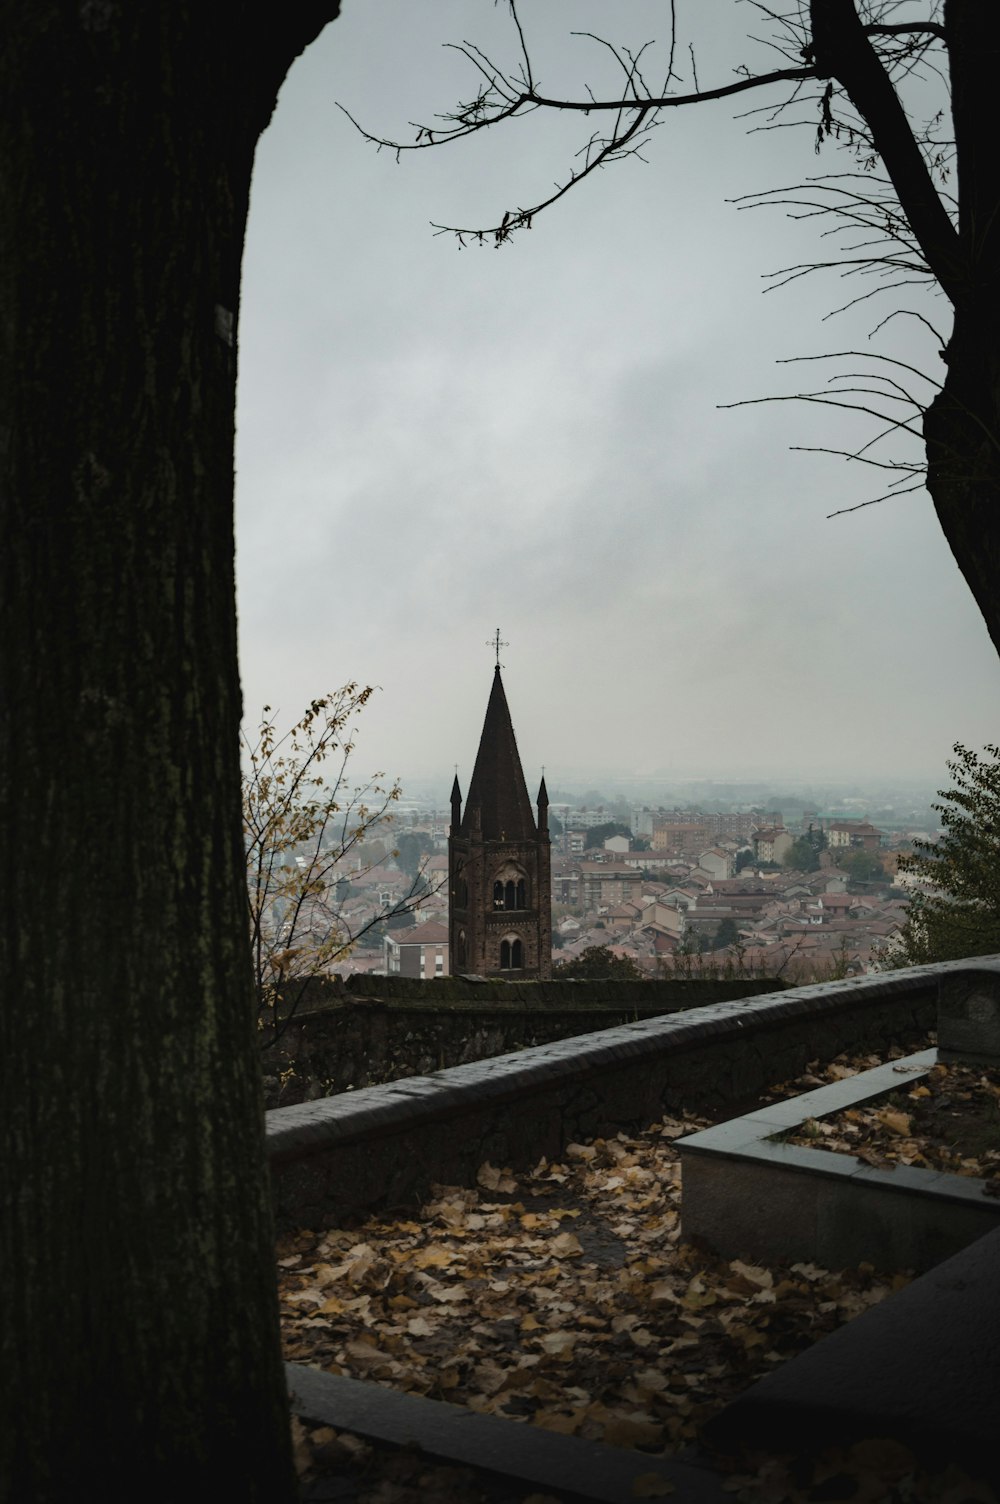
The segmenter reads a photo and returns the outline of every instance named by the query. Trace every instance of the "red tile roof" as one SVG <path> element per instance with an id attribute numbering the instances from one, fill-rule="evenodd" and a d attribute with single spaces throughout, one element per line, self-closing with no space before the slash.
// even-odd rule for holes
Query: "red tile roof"
<path id="1" fill-rule="evenodd" d="M 390 934 L 390 938 L 398 945 L 441 944 L 448 941 L 449 935 L 447 926 L 439 922 L 430 920 L 411 928 L 396 930 Z"/>

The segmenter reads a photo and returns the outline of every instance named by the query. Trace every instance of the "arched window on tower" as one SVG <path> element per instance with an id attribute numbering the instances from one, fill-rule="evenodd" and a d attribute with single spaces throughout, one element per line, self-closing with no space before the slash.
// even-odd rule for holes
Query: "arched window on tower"
<path id="1" fill-rule="evenodd" d="M 522 868 L 512 863 L 507 863 L 494 874 L 493 891 L 493 908 L 497 910 L 514 911 L 523 910 L 528 907 L 528 881 Z"/>
<path id="2" fill-rule="evenodd" d="M 523 957 L 524 953 L 522 940 L 518 936 L 511 935 L 503 938 L 500 943 L 500 971 L 510 971 L 523 969 L 524 962 Z"/>
<path id="3" fill-rule="evenodd" d="M 458 931 L 457 942 L 457 964 L 460 969 L 466 965 L 466 937 L 464 929 Z"/>

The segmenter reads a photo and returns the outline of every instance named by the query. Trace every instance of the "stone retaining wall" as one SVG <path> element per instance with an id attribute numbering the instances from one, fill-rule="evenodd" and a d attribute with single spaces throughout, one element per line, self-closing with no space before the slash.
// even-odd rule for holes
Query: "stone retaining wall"
<path id="1" fill-rule="evenodd" d="M 341 982 L 313 980 L 276 1045 L 265 1052 L 264 1063 L 267 1107 L 284 1107 L 306 1100 L 431 1072 L 710 1003 L 785 990 L 776 979 L 744 980 L 556 981 L 512 984 L 493 979 L 447 978 L 428 981 L 397 977 L 351 976 Z"/>
<path id="2" fill-rule="evenodd" d="M 747 1109 L 763 1088 L 800 1072 L 813 1059 L 827 1060 L 844 1051 L 882 1050 L 894 1044 L 908 1048 L 935 1022 L 938 981 L 967 963 L 945 963 L 864 979 L 792 989 L 782 994 L 718 1003 L 671 1016 L 640 1020 L 619 1027 L 275 1111 L 268 1114 L 268 1144 L 278 1225 L 325 1225 L 419 1205 L 433 1183 L 471 1184 L 485 1159 L 499 1166 L 528 1167 L 544 1155 L 555 1159 L 567 1142 L 641 1128 L 665 1112 L 687 1106 L 721 1118 Z"/>

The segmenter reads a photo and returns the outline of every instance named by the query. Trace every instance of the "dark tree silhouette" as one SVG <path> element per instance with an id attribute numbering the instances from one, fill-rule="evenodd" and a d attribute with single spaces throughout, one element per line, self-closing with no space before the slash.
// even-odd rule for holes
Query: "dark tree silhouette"
<path id="1" fill-rule="evenodd" d="M 7 1504 L 137 1496 L 152 1504 L 190 1497 L 279 1503 L 296 1497 L 279 1344 L 259 1068 L 249 964 L 241 809 L 232 507 L 236 354 L 240 269 L 254 150 L 291 61 L 337 13 L 339 0 L 274 7 L 183 1 L 141 4 L 0 4 L 0 571 L 0 966 L 5 984 L 0 1020 L 0 1500 Z"/>
<path id="2" fill-rule="evenodd" d="M 620 822 L 611 821 L 592 827 L 587 831 L 584 843 L 584 849 L 591 849 L 602 847 L 605 841 L 614 836 L 625 836 L 631 840 L 631 830 L 629 826 Z"/>
<path id="3" fill-rule="evenodd" d="M 553 967 L 553 977 L 559 979 L 578 979 L 643 980 L 643 974 L 631 958 L 617 955 L 607 946 L 589 946 L 576 957 L 559 963 Z"/>
<path id="4" fill-rule="evenodd" d="M 585 132 L 574 166 L 547 196 L 528 207 L 509 209 L 491 226 L 434 226 L 467 242 L 502 245 L 596 171 L 644 150 L 670 113 L 723 97 L 744 99 L 764 128 L 805 122 L 819 147 L 830 142 L 850 152 L 850 169 L 743 200 L 784 204 L 795 217 L 828 216 L 830 230 L 846 233 L 846 243 L 827 260 L 777 273 L 780 281 L 827 266 L 865 281 L 855 302 L 880 289 L 897 295 L 891 318 L 903 312 L 922 319 L 934 336 L 944 363 L 943 380 L 872 352 L 837 352 L 849 362 L 833 387 L 795 394 L 800 399 L 862 410 L 879 419 L 879 437 L 851 454 L 889 474 L 888 496 L 927 485 L 946 538 L 1000 652 L 1000 154 L 995 149 L 995 92 L 1000 70 L 1000 8 L 966 0 L 928 0 L 920 17 L 902 20 L 892 0 L 794 0 L 783 8 L 755 5 L 780 66 L 759 73 L 742 66 L 736 79 L 706 87 L 682 38 L 673 31 L 666 46 L 665 76 L 653 86 L 645 47 L 632 52 L 595 36 L 621 69 L 621 88 L 607 98 L 583 88 L 576 97 L 551 97 L 538 85 L 517 5 L 509 0 L 519 59 L 511 68 L 498 65 L 473 42 L 457 44 L 475 71 L 476 94 L 418 129 L 411 143 L 368 138 L 398 151 L 435 148 L 544 110 L 576 113 Z M 897 301 L 913 283 L 937 288 L 951 309 L 952 327 L 947 335 Z M 939 81 L 941 109 L 927 126 L 913 123 L 904 95 L 914 77 Z M 878 442 L 886 437 L 918 441 L 914 458 L 886 457 Z M 671 26 L 675 8 L 664 4 L 664 24 Z"/>

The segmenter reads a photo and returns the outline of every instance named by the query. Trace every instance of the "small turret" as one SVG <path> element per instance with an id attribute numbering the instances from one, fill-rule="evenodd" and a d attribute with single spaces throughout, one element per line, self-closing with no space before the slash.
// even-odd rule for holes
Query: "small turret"
<path id="1" fill-rule="evenodd" d="M 538 818 L 537 827 L 540 833 L 548 830 L 548 808 L 549 802 L 544 775 L 543 773 L 541 780 L 536 801 Z"/>

